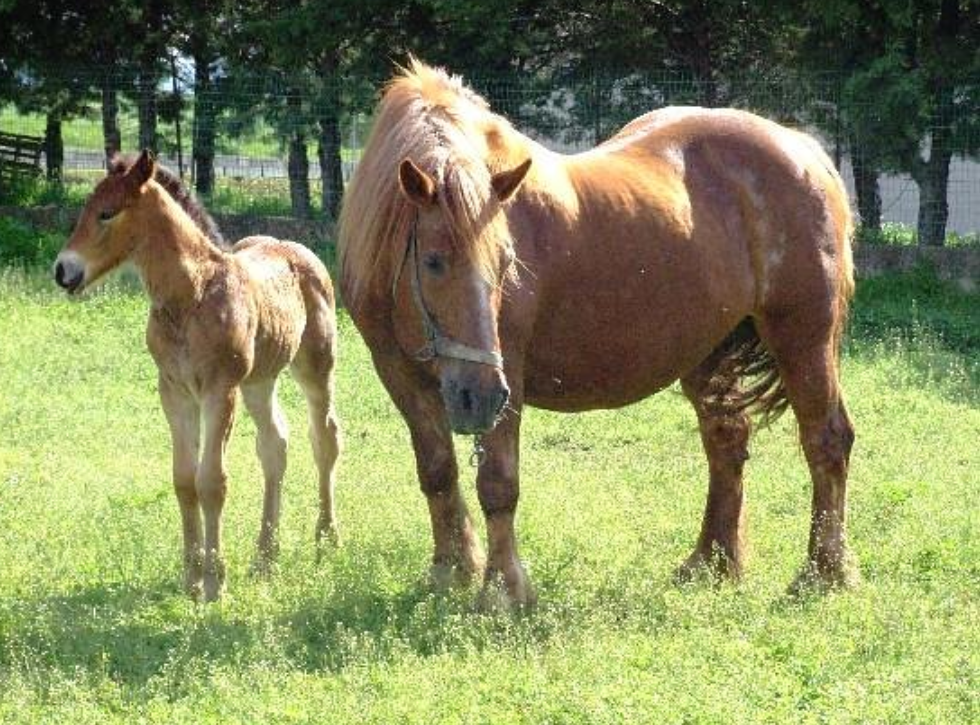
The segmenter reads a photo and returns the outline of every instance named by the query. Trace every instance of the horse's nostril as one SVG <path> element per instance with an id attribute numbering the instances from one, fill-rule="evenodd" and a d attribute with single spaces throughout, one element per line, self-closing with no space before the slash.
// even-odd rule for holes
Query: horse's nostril
<path id="1" fill-rule="evenodd" d="M 467 388 L 463 388 L 460 392 L 460 403 L 462 410 L 468 413 L 473 411 L 474 405 L 473 397 L 471 391 Z"/>
<path id="2" fill-rule="evenodd" d="M 57 262 L 55 268 L 55 279 L 56 283 L 60 286 L 65 286 L 64 275 L 64 267 L 61 262 Z"/>

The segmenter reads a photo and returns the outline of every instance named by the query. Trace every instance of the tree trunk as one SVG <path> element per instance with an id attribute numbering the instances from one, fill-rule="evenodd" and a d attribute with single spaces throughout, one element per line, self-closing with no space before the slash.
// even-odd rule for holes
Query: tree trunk
<path id="1" fill-rule="evenodd" d="M 930 147 L 928 160 L 915 165 L 913 176 L 919 187 L 918 234 L 919 244 L 925 246 L 944 246 L 948 213 L 948 180 L 952 149 L 951 127 L 953 114 L 953 96 L 951 84 L 939 79 L 934 86 L 935 99 L 930 126 Z"/>
<path id="2" fill-rule="evenodd" d="M 311 204 L 309 174 L 309 164 L 307 156 L 307 144 L 305 134 L 301 131 L 296 131 L 290 136 L 288 151 L 288 168 L 292 216 L 303 219 L 311 218 Z"/>
<path id="3" fill-rule="evenodd" d="M 854 180 L 856 200 L 862 230 L 876 233 L 881 231 L 882 203 L 879 182 L 879 171 L 877 166 L 857 140 L 852 139 L 850 144 L 852 169 Z"/>
<path id="4" fill-rule="evenodd" d="M 193 137 L 193 156 L 195 187 L 198 193 L 205 196 L 211 195 L 214 190 L 215 177 L 214 166 L 217 105 L 212 85 L 211 70 L 212 60 L 203 53 L 196 53 L 194 57 L 195 64 L 194 114 Z"/>
<path id="5" fill-rule="evenodd" d="M 919 244 L 925 246 L 943 246 L 945 242 L 946 228 L 948 217 L 948 196 L 947 192 L 949 169 L 952 154 L 949 148 L 935 148 L 936 136 L 932 140 L 934 145 L 929 160 L 925 162 L 917 180 L 919 188 L 918 233 Z"/>
<path id="6" fill-rule="evenodd" d="M 307 140 L 302 109 L 302 94 L 298 89 L 288 88 L 286 102 L 287 114 L 286 118 L 288 145 L 288 170 L 291 206 L 293 217 L 306 219 L 311 217 L 311 203 L 309 173 L 309 163 L 307 153 Z"/>
<path id="7" fill-rule="evenodd" d="M 59 184 L 63 181 L 64 149 L 62 131 L 62 121 L 61 110 L 56 108 L 50 111 L 46 117 L 45 140 L 46 173 L 48 181 Z"/>
<path id="8" fill-rule="evenodd" d="M 152 63 L 144 63 L 140 69 L 137 86 L 138 96 L 139 144 L 140 149 L 148 149 L 156 153 L 158 149 L 157 124 L 157 104 L 156 93 L 158 77 Z"/>
<path id="9" fill-rule="evenodd" d="M 331 118 L 320 118 L 320 136 L 318 152 L 322 181 L 322 207 L 326 216 L 331 220 L 337 220 L 339 214 L 344 188 L 343 172 L 341 150 L 341 135 L 339 118 L 335 116 Z"/>
<path id="10" fill-rule="evenodd" d="M 322 186 L 321 191 L 322 208 L 325 216 L 331 220 L 337 220 L 343 193 L 343 172 L 341 150 L 340 108 L 341 104 L 339 80 L 331 67 L 324 66 L 322 80 L 325 85 L 318 116 L 319 133 L 318 156 L 321 173 Z"/>
<path id="11" fill-rule="evenodd" d="M 101 105 L 102 117 L 102 124 L 106 162 L 110 160 L 112 156 L 121 150 L 121 135 L 118 122 L 119 107 L 118 100 L 118 92 L 115 85 L 114 78 L 108 73 L 103 79 L 101 93 L 102 101 Z"/>

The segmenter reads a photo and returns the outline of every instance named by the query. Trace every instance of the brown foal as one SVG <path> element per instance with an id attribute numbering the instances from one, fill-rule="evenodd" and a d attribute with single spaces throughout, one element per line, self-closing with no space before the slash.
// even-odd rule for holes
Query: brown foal
<path id="1" fill-rule="evenodd" d="M 288 364 L 308 401 L 310 435 L 319 475 L 320 509 L 316 532 L 317 542 L 338 540 L 334 511 L 334 467 L 340 451 L 339 429 L 332 405 L 336 336 L 334 292 L 327 271 L 314 254 L 301 245 L 262 236 L 247 237 L 229 249 L 223 245 L 211 219 L 174 176 L 157 165 L 145 150 L 133 164 L 118 159 L 87 201 L 75 229 L 55 264 L 55 281 L 71 294 L 78 294 L 125 261 L 135 264 L 151 300 L 146 342 L 159 370 L 159 394 L 171 431 L 173 447 L 173 480 L 182 518 L 184 586 L 193 597 L 216 600 L 224 590 L 225 572 L 221 541 L 221 522 L 227 487 L 225 449 L 233 425 L 238 389 L 257 428 L 256 448 L 265 479 L 265 493 L 255 570 L 264 573 L 276 558 L 282 481 L 286 467 L 287 425 L 276 396 L 277 377 Z"/>
<path id="2" fill-rule="evenodd" d="M 801 580 L 846 585 L 854 576 L 845 540 L 846 482 L 853 431 L 839 387 L 839 343 L 852 290 L 851 216 L 844 186 L 824 151 L 806 135 L 742 111 L 670 108 L 646 114 L 594 150 L 571 156 L 552 153 L 517 131 L 456 77 L 414 61 L 388 85 L 377 110 L 374 127 L 345 198 L 340 230 L 341 288 L 353 319 L 371 350 L 375 367 L 411 432 L 422 490 L 427 495 L 434 537 L 433 574 L 437 580 L 481 574 L 485 563 L 460 493 L 452 433 L 479 434 L 483 450 L 476 485 L 488 532 L 485 585 L 501 584 L 510 602 L 526 603 L 532 595 L 516 544 L 520 412 L 525 404 L 566 412 L 622 406 L 642 399 L 678 380 L 697 414 L 709 470 L 708 496 L 700 536 L 680 575 L 706 568 L 720 576 L 738 576 L 744 565 L 744 471 L 752 411 L 769 416 L 791 404 L 814 485 L 808 563 Z"/>

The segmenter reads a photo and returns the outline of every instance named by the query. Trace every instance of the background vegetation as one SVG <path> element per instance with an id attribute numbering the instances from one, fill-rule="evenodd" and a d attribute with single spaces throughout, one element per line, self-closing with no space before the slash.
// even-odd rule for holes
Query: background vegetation
<path id="1" fill-rule="evenodd" d="M 0 0 L 0 105 L 35 117 L 24 127 L 47 138 L 47 172 L 56 183 L 64 177 L 64 145 L 110 151 L 120 148 L 189 149 L 186 162 L 200 194 L 214 193 L 223 146 L 232 140 L 236 156 L 285 156 L 289 210 L 297 216 L 335 216 L 342 194 L 345 165 L 357 151 L 346 139 L 359 137 L 380 83 L 411 52 L 463 74 L 522 127 L 565 143 L 596 143 L 637 113 L 669 103 L 743 106 L 823 133 L 837 159 L 850 158 L 860 219 L 873 235 L 880 229 L 883 212 L 879 180 L 884 173 L 909 174 L 919 192 L 916 238 L 920 244 L 943 244 L 948 216 L 950 164 L 955 157 L 975 157 L 980 149 L 980 5 L 972 0 L 848 0 L 754 3 L 743 0 L 506 0 L 491 3 L 474 0 L 340 0 L 324 4 L 297 0 L 117 1 L 109 23 L 102 6 L 54 0 Z M 84 133 L 67 121 L 81 117 L 92 119 Z"/>

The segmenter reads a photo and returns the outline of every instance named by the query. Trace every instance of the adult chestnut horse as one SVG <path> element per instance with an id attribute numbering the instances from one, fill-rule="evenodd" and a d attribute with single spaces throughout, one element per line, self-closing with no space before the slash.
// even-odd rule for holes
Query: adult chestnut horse
<path id="1" fill-rule="evenodd" d="M 336 330 L 333 287 L 323 264 L 303 245 L 258 236 L 245 238 L 231 248 L 223 243 L 211 218 L 170 172 L 157 166 L 145 150 L 135 162 L 118 158 L 85 205 L 75 229 L 56 262 L 54 272 L 57 283 L 72 294 L 80 293 L 127 259 L 137 267 L 152 303 L 146 341 L 159 370 L 159 394 L 172 433 L 174 486 L 182 517 L 184 548 L 184 586 L 192 596 L 214 601 L 224 589 L 225 571 L 221 543 L 221 521 L 227 486 L 225 447 L 233 425 L 238 389 L 257 427 L 257 449 L 265 480 L 265 495 L 255 568 L 264 573 L 276 557 L 282 481 L 286 465 L 287 425 L 276 398 L 277 377 L 288 364 L 306 395 L 309 409 L 310 435 L 319 474 L 320 506 L 317 539 L 337 537 L 333 503 L 334 467 L 339 452 L 338 427 L 332 407 Z M 204 519 L 204 538 L 201 534 L 201 512 Z"/>
<path id="2" fill-rule="evenodd" d="M 743 111 L 669 108 L 644 115 L 592 151 L 569 156 L 552 153 L 513 129 L 458 78 L 414 61 L 387 86 L 360 164 L 346 195 L 341 221 L 341 290 L 383 382 L 408 424 L 434 533 L 434 579 L 478 574 L 485 562 L 459 491 L 452 433 L 483 434 L 477 486 L 489 536 L 485 587 L 501 579 L 511 602 L 525 603 L 533 596 L 517 551 L 514 519 L 518 498 L 519 427 L 524 404 L 565 412 L 622 406 L 642 399 L 678 380 L 696 412 L 709 467 L 709 491 L 700 537 L 680 576 L 702 567 L 734 577 L 743 571 L 743 474 L 752 410 L 769 416 L 792 404 L 813 482 L 812 520 L 805 580 L 842 585 L 853 575 L 845 542 L 846 477 L 853 434 L 839 386 L 839 343 L 853 286 L 850 241 L 852 224 L 846 192 L 830 161 L 813 139 Z"/>

